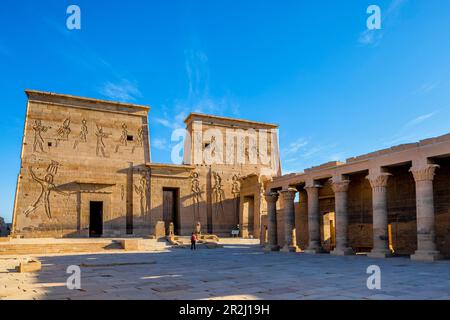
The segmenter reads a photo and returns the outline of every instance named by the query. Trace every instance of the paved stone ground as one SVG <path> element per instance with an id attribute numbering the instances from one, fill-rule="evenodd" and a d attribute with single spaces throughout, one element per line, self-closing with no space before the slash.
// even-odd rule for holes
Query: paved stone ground
<path id="1" fill-rule="evenodd" d="M 432 263 L 413 262 L 406 258 L 393 258 L 385 260 L 371 259 L 364 256 L 336 257 L 325 254 L 317 255 L 276 253 L 264 254 L 258 245 L 227 245 L 221 249 L 204 249 L 194 252 L 184 249 L 175 249 L 159 252 L 96 254 L 45 256 L 39 257 L 43 265 L 42 271 L 37 274 L 21 274 L 11 271 L 18 262 L 18 258 L 0 257 L 0 299 L 216 299 L 446 299 L 450 299 L 450 261 L 443 261 Z M 82 279 L 82 290 L 68 290 L 65 283 L 68 276 L 65 272 L 68 265 L 81 265 Z M 373 264 L 378 265 L 382 272 L 382 290 L 369 290 L 366 286 L 367 277 L 366 268 Z"/>

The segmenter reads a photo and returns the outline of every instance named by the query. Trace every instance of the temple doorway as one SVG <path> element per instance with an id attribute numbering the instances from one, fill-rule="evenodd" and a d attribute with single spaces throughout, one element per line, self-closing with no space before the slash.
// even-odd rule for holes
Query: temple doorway
<path id="1" fill-rule="evenodd" d="M 335 213 L 333 212 L 327 212 L 322 215 L 321 228 L 321 236 L 322 248 L 326 251 L 330 252 L 331 251 L 335 248 L 336 244 L 336 237 L 335 230 L 336 226 L 335 221 Z"/>
<path id="2" fill-rule="evenodd" d="M 245 238 L 254 237 L 254 197 L 253 195 L 251 196 L 245 196 L 243 200 L 242 226 L 241 227 L 241 236 Z"/>
<path id="3" fill-rule="evenodd" d="M 163 188 L 163 220 L 165 224 L 166 232 L 167 236 L 169 233 L 169 228 L 171 222 L 174 226 L 174 233 L 178 235 L 180 234 L 179 225 L 179 188 Z"/>
<path id="4" fill-rule="evenodd" d="M 101 237 L 103 233 L 103 202 L 99 201 L 91 201 L 90 203 L 89 220 L 89 236 L 92 237 Z"/>

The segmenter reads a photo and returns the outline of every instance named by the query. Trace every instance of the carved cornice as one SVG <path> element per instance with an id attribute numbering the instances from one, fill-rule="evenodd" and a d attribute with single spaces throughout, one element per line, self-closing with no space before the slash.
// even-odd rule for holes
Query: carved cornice
<path id="1" fill-rule="evenodd" d="M 333 188 L 334 193 L 343 192 L 347 192 L 349 186 L 350 180 L 335 181 L 331 180 L 332 190 Z"/>
<path id="2" fill-rule="evenodd" d="M 387 173 L 382 173 L 378 174 L 374 174 L 370 175 L 370 174 L 365 178 L 368 179 L 373 190 L 374 191 L 383 191 L 387 186 L 388 181 L 389 177 L 393 174 Z"/>
<path id="3" fill-rule="evenodd" d="M 435 170 L 441 166 L 434 164 L 429 164 L 427 165 L 411 167 L 409 171 L 413 174 L 415 182 L 416 181 L 430 181 L 434 180 Z"/>
<path id="4" fill-rule="evenodd" d="M 265 197 L 266 202 L 271 203 L 276 203 L 279 197 L 278 193 L 276 192 L 270 192 L 264 195 Z"/>
<path id="5" fill-rule="evenodd" d="M 279 194 L 282 196 L 283 200 L 288 201 L 293 201 L 297 192 L 297 190 L 293 188 L 289 188 L 284 190 L 279 191 Z"/>

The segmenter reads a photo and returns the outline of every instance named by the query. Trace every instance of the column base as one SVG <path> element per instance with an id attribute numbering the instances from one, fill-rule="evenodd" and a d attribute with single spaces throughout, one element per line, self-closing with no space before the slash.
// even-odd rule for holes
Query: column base
<path id="1" fill-rule="evenodd" d="M 267 252 L 271 252 L 280 251 L 280 247 L 277 245 L 267 245 L 264 247 L 264 251 Z"/>
<path id="2" fill-rule="evenodd" d="M 440 260 L 443 258 L 439 251 L 423 251 L 417 250 L 414 254 L 410 256 L 411 260 L 416 261 L 420 261 L 431 262 L 435 261 Z"/>
<path id="3" fill-rule="evenodd" d="M 311 254 L 317 254 L 322 253 L 324 252 L 323 248 L 319 247 L 310 247 L 312 248 L 307 248 L 304 252 L 304 253 Z"/>
<path id="4" fill-rule="evenodd" d="M 296 246 L 289 246 L 285 245 L 281 250 L 281 252 L 301 252 L 301 250 L 298 246 L 294 245 Z"/>
<path id="5" fill-rule="evenodd" d="M 388 249 L 384 250 L 372 250 L 369 254 L 368 252 L 367 257 L 374 258 L 388 258 L 393 256 L 393 255 L 390 250 L 386 250 Z"/>
<path id="6" fill-rule="evenodd" d="M 334 250 L 329 253 L 332 255 L 339 256 L 343 256 L 354 255 L 353 249 L 351 248 L 335 248 Z"/>

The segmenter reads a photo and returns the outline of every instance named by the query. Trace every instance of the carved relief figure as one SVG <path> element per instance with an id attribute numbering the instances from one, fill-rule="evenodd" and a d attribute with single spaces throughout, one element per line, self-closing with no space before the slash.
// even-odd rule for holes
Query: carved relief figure
<path id="1" fill-rule="evenodd" d="M 239 175 L 235 174 L 232 178 L 232 193 L 235 198 L 239 197 L 240 193 L 240 186 L 239 179 Z"/>
<path id="2" fill-rule="evenodd" d="M 234 174 L 232 178 L 232 191 L 231 189 L 234 198 L 233 205 L 236 218 L 236 221 L 239 221 L 239 214 L 240 188 L 241 188 L 239 180 L 239 176 L 238 174 Z"/>
<path id="3" fill-rule="evenodd" d="M 222 213 L 222 215 L 224 211 L 223 204 L 222 200 L 223 201 L 225 197 L 222 183 L 222 179 L 218 173 L 217 172 L 213 172 L 214 184 L 213 188 L 214 200 L 215 204 L 216 202 L 216 206 L 215 210 L 216 214 Z"/>
<path id="4" fill-rule="evenodd" d="M 65 119 L 63 123 L 57 130 L 56 146 L 58 146 L 59 141 L 68 141 L 69 135 L 71 133 L 70 124 L 70 119 Z"/>
<path id="5" fill-rule="evenodd" d="M 194 221 L 198 220 L 199 218 L 200 207 L 201 195 L 202 192 L 200 187 L 200 183 L 199 176 L 198 172 L 193 171 L 190 176 L 191 180 L 191 189 L 193 197 L 194 213 Z"/>
<path id="6" fill-rule="evenodd" d="M 141 217 L 145 217 L 146 212 L 149 212 L 149 204 L 147 200 L 149 195 L 149 184 L 147 176 L 148 175 L 144 172 L 143 171 L 140 181 L 139 186 L 135 185 L 134 184 L 135 192 L 139 195 L 140 199 L 140 203 Z"/>
<path id="7" fill-rule="evenodd" d="M 74 143 L 73 149 L 74 148 L 76 150 L 79 143 L 86 143 L 87 141 L 88 128 L 87 127 L 87 122 L 84 118 L 82 121 L 81 130 L 80 134 L 79 134 L 77 139 Z"/>
<path id="8" fill-rule="evenodd" d="M 109 134 L 104 132 L 102 127 L 97 124 L 96 126 L 97 128 L 95 135 L 97 136 L 97 140 L 96 155 L 102 157 L 108 157 L 108 156 L 105 151 L 106 146 L 103 140 L 105 138 L 107 138 L 111 135 Z"/>
<path id="9" fill-rule="evenodd" d="M 44 205 L 46 214 L 49 219 L 52 219 L 50 203 L 50 195 L 52 191 L 65 196 L 70 196 L 70 194 L 64 192 L 58 189 L 58 188 L 54 183 L 54 175 L 56 175 L 59 167 L 59 163 L 52 161 L 52 162 L 47 169 L 47 173 L 43 179 L 39 178 L 33 171 L 31 165 L 29 168 L 30 174 L 32 178 L 35 182 L 39 183 L 41 187 L 41 191 L 36 201 L 24 211 L 25 216 L 27 217 L 39 207 L 43 204 Z"/>
<path id="10" fill-rule="evenodd" d="M 210 143 L 209 148 L 211 148 L 211 156 L 214 158 L 216 154 L 216 138 L 217 137 L 213 136 L 212 135 Z"/>
<path id="11" fill-rule="evenodd" d="M 128 132 L 127 127 L 125 123 L 123 123 L 122 126 L 122 133 L 119 139 L 119 141 L 117 145 L 116 146 L 115 152 L 117 153 L 119 150 L 120 146 L 127 146 L 127 142 Z"/>
<path id="12" fill-rule="evenodd" d="M 49 127 L 43 126 L 41 120 L 35 120 L 33 127 L 34 132 L 34 136 L 33 151 L 37 152 L 39 148 L 40 152 L 45 152 L 43 148 L 44 140 L 42 136 L 42 132 L 46 132 L 52 127 Z"/>
<path id="13" fill-rule="evenodd" d="M 135 149 L 139 147 L 143 147 L 144 135 L 144 129 L 142 126 L 140 129 L 139 127 L 137 138 L 135 142 L 135 144 L 132 149 L 132 153 L 134 153 Z"/>

